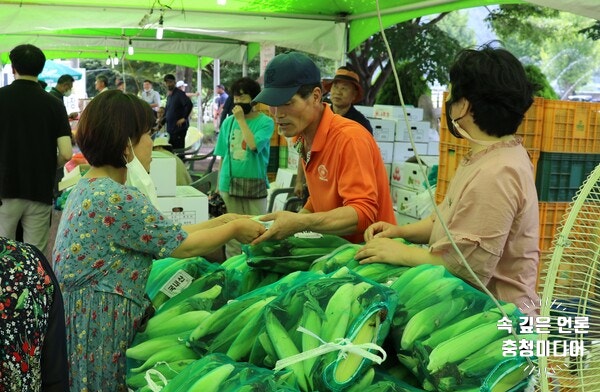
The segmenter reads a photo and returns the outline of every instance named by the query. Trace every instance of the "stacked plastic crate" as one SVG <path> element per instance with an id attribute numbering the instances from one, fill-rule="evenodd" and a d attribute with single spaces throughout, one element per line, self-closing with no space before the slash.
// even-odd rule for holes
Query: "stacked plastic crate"
<path id="1" fill-rule="evenodd" d="M 564 101 L 544 100 L 544 120 L 541 151 L 536 177 L 536 185 L 538 194 L 540 213 L 540 248 L 542 252 L 539 271 L 538 284 L 542 284 L 551 255 L 550 250 L 552 242 L 563 219 L 568 206 L 584 181 L 591 172 L 600 162 L 600 104 L 596 103 Z M 568 271 L 562 271 L 564 275 L 568 275 Z"/>

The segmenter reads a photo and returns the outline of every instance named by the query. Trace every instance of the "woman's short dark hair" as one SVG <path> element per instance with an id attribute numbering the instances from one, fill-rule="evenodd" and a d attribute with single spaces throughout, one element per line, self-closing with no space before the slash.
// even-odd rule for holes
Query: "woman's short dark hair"
<path id="1" fill-rule="evenodd" d="M 481 130 L 490 135 L 499 137 L 516 133 L 518 127 L 522 121 L 526 112 L 533 102 L 533 96 L 537 86 L 531 83 L 527 77 L 523 66 L 519 60 L 507 50 L 493 47 L 490 42 L 477 49 L 464 49 L 458 53 L 449 73 L 451 86 L 450 97 L 450 103 L 465 97 L 469 102 L 474 121 Z"/>
<path id="2" fill-rule="evenodd" d="M 233 96 L 240 96 L 244 94 L 247 94 L 253 99 L 260 93 L 261 89 L 259 83 L 252 79 L 247 77 L 242 77 L 234 82 L 231 87 L 230 91 Z"/>
<path id="3" fill-rule="evenodd" d="M 130 140 L 133 145 L 137 144 L 144 133 L 149 132 L 155 123 L 155 117 L 149 104 L 132 94 L 125 93 L 119 90 L 109 90 L 93 98 L 83 111 L 79 121 L 76 136 L 76 142 L 78 146 L 90 165 L 97 166 L 109 165 L 117 168 L 125 166 L 124 152 Z"/>

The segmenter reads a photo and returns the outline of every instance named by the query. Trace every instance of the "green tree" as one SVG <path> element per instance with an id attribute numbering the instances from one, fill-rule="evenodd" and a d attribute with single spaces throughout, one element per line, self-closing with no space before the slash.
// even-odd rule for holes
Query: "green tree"
<path id="1" fill-rule="evenodd" d="M 397 66 L 397 72 L 400 84 L 400 88 L 403 100 L 406 105 L 418 106 L 419 97 L 424 94 L 430 94 L 430 90 L 426 81 L 420 73 L 415 71 L 414 67 L 409 63 L 405 63 Z M 400 105 L 401 103 L 396 84 L 395 79 L 390 77 L 386 80 L 377 97 L 376 102 L 380 104 L 395 105 Z"/>
<path id="2" fill-rule="evenodd" d="M 564 99 L 575 92 L 577 88 L 588 82 L 600 63 L 600 44 L 594 41 L 600 28 L 598 22 L 587 18 L 542 7 L 527 5 L 502 5 L 492 12 L 487 20 L 509 50 L 518 57 L 526 64 L 536 64 L 547 77 L 551 86 L 559 93 L 560 98 Z"/>
<path id="3" fill-rule="evenodd" d="M 406 69 L 410 69 L 410 75 L 420 75 L 427 82 L 432 82 L 438 81 L 442 84 L 447 83 L 448 73 L 448 68 L 460 47 L 459 42 L 441 29 L 436 25 L 449 13 L 442 13 L 431 19 L 418 18 L 401 23 L 386 29 L 385 34 L 388 41 L 394 62 L 390 61 L 381 33 L 376 34 L 365 41 L 355 49 L 348 53 L 349 62 L 358 73 L 365 91 L 364 105 L 374 105 L 379 92 L 392 73 L 392 65 L 401 65 Z M 386 92 L 385 99 L 391 99 Z M 402 93 L 410 95 L 415 92 L 408 93 Z"/>
<path id="4" fill-rule="evenodd" d="M 557 99 L 559 98 L 557 94 L 551 86 L 546 76 L 542 72 L 538 66 L 531 64 L 525 66 L 525 70 L 529 80 L 539 86 L 540 88 L 535 95 L 547 99 Z"/>

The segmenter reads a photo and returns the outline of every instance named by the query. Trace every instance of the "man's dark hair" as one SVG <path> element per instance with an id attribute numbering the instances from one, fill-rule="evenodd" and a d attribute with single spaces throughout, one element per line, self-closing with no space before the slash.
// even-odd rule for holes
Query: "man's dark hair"
<path id="1" fill-rule="evenodd" d="M 28 44 L 24 44 L 15 47 L 10 51 L 9 56 L 12 66 L 18 73 L 20 75 L 37 77 L 42 71 L 45 64 L 46 58 L 43 52 L 36 46 Z"/>
<path id="2" fill-rule="evenodd" d="M 247 77 L 243 77 L 235 81 L 232 85 L 230 91 L 233 96 L 239 96 L 245 94 L 247 94 L 253 99 L 260 93 L 261 89 L 260 85 L 253 79 Z"/>
<path id="3" fill-rule="evenodd" d="M 455 102 L 462 98 L 466 98 L 470 103 L 474 121 L 483 131 L 490 135 L 499 137 L 515 133 L 525 114 L 533 102 L 533 96 L 537 87 L 530 82 L 520 61 L 508 51 L 502 48 L 493 47 L 490 42 L 477 49 L 464 49 L 458 53 L 449 73 L 451 86 L 450 97 L 450 103 Z"/>
<path id="4" fill-rule="evenodd" d="M 115 89 L 100 94 L 90 101 L 81 115 L 76 136 L 76 142 L 84 156 L 91 165 L 96 166 L 110 165 L 117 168 L 125 167 L 126 163 L 124 159 L 123 154 L 130 140 L 133 145 L 138 143 L 143 134 L 149 132 L 155 123 L 155 116 L 148 103 L 134 95 L 125 93 Z"/>
<path id="5" fill-rule="evenodd" d="M 104 75 L 98 75 L 95 80 L 103 82 L 105 86 L 108 86 L 108 78 Z"/>
<path id="6" fill-rule="evenodd" d="M 170 80 L 175 81 L 176 79 L 174 75 L 170 74 L 166 74 L 163 79 L 165 81 Z"/>
<path id="7" fill-rule="evenodd" d="M 73 83 L 74 82 L 74 78 L 70 75 L 66 74 L 62 75 L 61 75 L 57 81 L 57 84 Z"/>
<path id="8" fill-rule="evenodd" d="M 146 79 L 142 82 L 147 83 L 145 82 L 152 84 L 153 84 L 153 82 L 147 79 Z"/>
<path id="9" fill-rule="evenodd" d="M 316 87 L 320 88 L 323 92 L 323 88 L 321 83 L 319 81 L 319 83 L 303 85 L 298 89 L 297 93 L 302 99 L 306 99 L 313 91 Z"/>

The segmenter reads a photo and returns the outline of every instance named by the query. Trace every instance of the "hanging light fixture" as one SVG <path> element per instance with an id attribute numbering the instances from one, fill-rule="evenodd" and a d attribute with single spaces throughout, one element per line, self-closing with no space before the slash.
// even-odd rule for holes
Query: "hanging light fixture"
<path id="1" fill-rule="evenodd" d="M 131 38 L 129 39 L 128 54 L 131 55 L 129 56 L 134 55 L 134 49 L 132 43 L 132 39 Z"/>
<path id="2" fill-rule="evenodd" d="M 163 37 L 163 15 L 162 12 L 159 19 L 159 23 L 158 27 L 156 31 L 156 39 L 161 40 Z"/>
<path id="3" fill-rule="evenodd" d="M 113 60 L 113 64 L 115 65 L 118 65 L 119 63 L 119 58 L 117 53 L 115 50 L 115 55 Z"/>
<path id="4" fill-rule="evenodd" d="M 106 51 L 107 57 L 106 61 L 106 65 L 110 65 L 112 64 L 112 60 L 110 55 L 107 49 Z"/>

